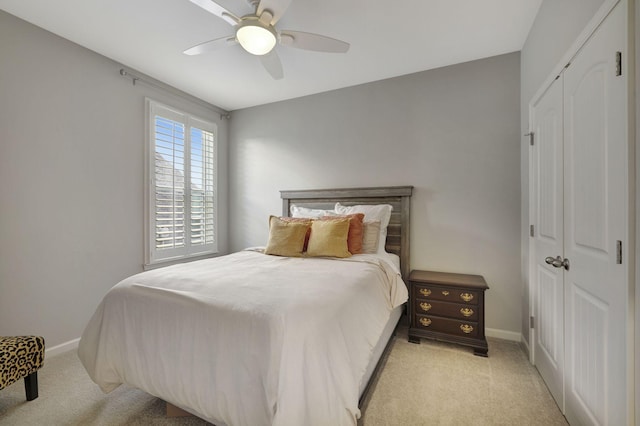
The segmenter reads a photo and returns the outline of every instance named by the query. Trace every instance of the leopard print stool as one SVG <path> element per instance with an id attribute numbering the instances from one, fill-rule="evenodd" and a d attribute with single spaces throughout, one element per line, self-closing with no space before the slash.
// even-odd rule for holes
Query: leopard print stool
<path id="1" fill-rule="evenodd" d="M 0 336 L 0 390 L 15 382 L 24 378 L 25 383 L 26 399 L 30 401 L 38 397 L 37 370 L 42 367 L 44 359 L 44 353 L 45 345 L 44 338 L 39 336 L 26 336 L 4 337 Z"/>

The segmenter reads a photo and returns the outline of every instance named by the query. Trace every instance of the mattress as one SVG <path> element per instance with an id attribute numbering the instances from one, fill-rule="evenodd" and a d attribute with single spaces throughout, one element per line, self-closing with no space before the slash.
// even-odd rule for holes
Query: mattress
<path id="1" fill-rule="evenodd" d="M 347 259 L 321 258 L 291 258 L 265 255 L 258 250 L 246 250 L 230 255 L 144 272 L 125 279 L 108 292 L 85 329 L 79 345 L 79 357 L 93 380 L 107 393 L 123 383 L 137 387 L 216 424 L 237 426 L 322 424 L 355 425 L 359 416 L 358 401 L 364 383 L 370 374 L 369 368 L 392 312 L 407 300 L 407 291 L 396 265 L 379 255 L 355 255 Z"/>

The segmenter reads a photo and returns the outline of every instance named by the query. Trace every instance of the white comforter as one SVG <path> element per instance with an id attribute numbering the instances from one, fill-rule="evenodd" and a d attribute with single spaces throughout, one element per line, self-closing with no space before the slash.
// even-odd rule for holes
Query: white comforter
<path id="1" fill-rule="evenodd" d="M 177 265 L 138 274 L 124 280 L 110 290 L 97 309 L 82 335 L 78 353 L 90 376 L 107 393 L 125 382 L 219 425 L 248 426 L 355 425 L 358 416 L 359 386 L 375 345 L 393 308 L 407 301 L 407 292 L 397 268 L 376 255 L 357 255 L 345 260 L 318 258 L 289 258 L 265 255 L 257 251 L 243 251 L 227 256 Z"/>

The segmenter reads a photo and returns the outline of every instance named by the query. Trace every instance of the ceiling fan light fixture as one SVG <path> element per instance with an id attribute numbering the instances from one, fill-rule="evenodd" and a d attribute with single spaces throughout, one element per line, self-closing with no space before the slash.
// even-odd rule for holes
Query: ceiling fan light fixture
<path id="1" fill-rule="evenodd" d="M 270 52 L 275 46 L 277 42 L 277 37 L 274 29 L 263 25 L 257 20 L 248 20 L 240 23 L 236 31 L 236 39 L 246 51 L 254 55 L 264 55 Z"/>

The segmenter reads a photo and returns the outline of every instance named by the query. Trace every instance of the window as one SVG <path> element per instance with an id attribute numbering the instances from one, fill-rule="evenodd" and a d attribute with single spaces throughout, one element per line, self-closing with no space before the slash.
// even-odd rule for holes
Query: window
<path id="1" fill-rule="evenodd" d="M 216 125 L 154 102 L 148 99 L 148 119 L 149 131 L 147 157 L 147 198 L 146 203 L 147 217 L 147 263 L 151 264 L 171 260 L 213 253 L 217 251 L 216 229 L 217 221 L 217 175 L 217 140 Z"/>

